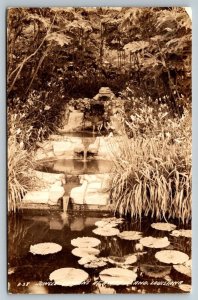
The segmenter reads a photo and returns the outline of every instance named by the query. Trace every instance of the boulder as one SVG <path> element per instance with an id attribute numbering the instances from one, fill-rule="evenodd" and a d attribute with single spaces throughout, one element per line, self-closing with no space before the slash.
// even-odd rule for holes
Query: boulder
<path id="1" fill-rule="evenodd" d="M 58 200 L 64 195 L 65 191 L 63 187 L 64 186 L 59 186 L 55 184 L 53 184 L 50 189 L 49 192 L 49 202 L 47 202 L 51 205 L 57 205 Z"/>
<path id="2" fill-rule="evenodd" d="M 80 187 L 75 187 L 71 190 L 70 195 L 71 200 L 72 198 L 73 203 L 78 204 L 84 204 L 85 191 L 86 191 L 87 186 L 87 182 L 85 179 Z"/>
<path id="3" fill-rule="evenodd" d="M 47 204 L 49 199 L 49 192 L 47 191 L 30 191 L 32 192 L 27 192 L 23 199 L 23 202 L 26 203 L 40 203 Z"/>
<path id="4" fill-rule="evenodd" d="M 53 142 L 53 150 L 55 155 L 58 156 L 69 154 L 73 153 L 73 150 L 74 146 L 72 142 L 68 141 L 60 142 L 62 141 L 56 141 L 58 142 Z"/>
<path id="5" fill-rule="evenodd" d="M 61 174 L 49 173 L 39 171 L 35 171 L 35 176 L 43 181 L 47 183 L 51 183 L 52 184 L 56 182 L 57 181 L 61 181 L 64 185 L 65 179 L 65 174 Z"/>

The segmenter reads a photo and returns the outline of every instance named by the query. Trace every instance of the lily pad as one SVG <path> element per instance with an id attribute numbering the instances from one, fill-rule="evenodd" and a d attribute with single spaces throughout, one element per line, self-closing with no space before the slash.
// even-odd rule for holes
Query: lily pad
<path id="1" fill-rule="evenodd" d="M 137 260 L 137 256 L 133 254 L 131 255 L 124 256 L 122 257 L 110 256 L 108 259 L 108 260 L 110 263 L 121 267 L 125 265 L 130 265 L 136 262 Z"/>
<path id="2" fill-rule="evenodd" d="M 82 265 L 86 264 L 96 259 L 97 257 L 94 255 L 90 255 L 83 257 L 80 259 L 78 261 L 79 264 Z"/>
<path id="3" fill-rule="evenodd" d="M 171 236 L 178 237 L 182 236 L 183 237 L 192 238 L 192 230 L 189 230 L 182 229 L 178 230 L 173 230 L 170 234 Z"/>
<path id="4" fill-rule="evenodd" d="M 103 227 L 99 227 L 93 230 L 93 233 L 97 234 L 95 235 L 106 236 L 114 236 L 119 234 L 121 232 L 118 229 L 107 226 Z"/>
<path id="5" fill-rule="evenodd" d="M 192 289 L 192 286 L 188 284 L 183 284 L 179 285 L 179 287 L 181 290 L 185 292 L 189 292 L 190 293 Z"/>
<path id="6" fill-rule="evenodd" d="M 170 223 L 160 222 L 158 223 L 153 223 L 152 222 L 151 227 L 157 230 L 167 231 L 171 231 L 175 229 L 176 227 L 176 225 Z"/>
<path id="7" fill-rule="evenodd" d="M 73 239 L 71 240 L 71 244 L 76 247 L 84 248 L 91 247 L 96 247 L 102 242 L 98 239 L 93 237 L 79 237 L 75 239 Z"/>
<path id="8" fill-rule="evenodd" d="M 91 255 L 95 255 L 94 256 L 99 254 L 100 252 L 99 250 L 91 247 L 86 247 L 88 248 L 75 248 L 72 250 L 72 254 L 78 257 L 86 257 Z"/>
<path id="9" fill-rule="evenodd" d="M 182 264 L 188 261 L 189 260 L 189 256 L 186 254 L 180 251 L 174 250 L 163 250 L 161 251 L 160 251 L 155 254 L 155 258 L 161 262 L 169 264 Z"/>
<path id="10" fill-rule="evenodd" d="M 100 278 L 105 284 L 118 286 L 119 285 L 130 285 L 136 280 L 137 276 L 137 274 L 133 271 L 121 268 L 109 268 L 100 272 L 99 276 Z"/>
<path id="11" fill-rule="evenodd" d="M 54 281 L 55 283 L 55 285 L 65 286 L 66 287 L 70 287 L 78 285 L 84 284 L 89 277 L 89 274 L 86 272 L 80 269 L 72 268 L 61 268 L 52 272 L 49 277 L 50 281 Z"/>
<path id="12" fill-rule="evenodd" d="M 180 273 L 181 273 L 189 277 L 192 277 L 192 260 L 189 260 L 183 264 L 173 265 L 173 268 Z"/>
<path id="13" fill-rule="evenodd" d="M 146 275 L 150 277 L 157 278 L 162 278 L 167 275 L 170 274 L 171 270 L 171 267 L 169 266 L 150 265 L 141 265 L 140 268 L 141 271 Z"/>
<path id="14" fill-rule="evenodd" d="M 125 231 L 121 232 L 118 236 L 120 238 L 126 240 L 138 240 L 142 238 L 142 232 L 134 231 Z"/>
<path id="15" fill-rule="evenodd" d="M 62 246 L 58 244 L 49 242 L 45 242 L 47 243 L 40 243 L 33 245 L 30 246 L 30 252 L 35 255 L 36 254 L 40 255 L 44 255 L 53 254 L 58 252 L 62 250 Z"/>
<path id="16" fill-rule="evenodd" d="M 167 237 L 159 238 L 157 238 L 150 236 L 149 237 L 145 237 L 140 239 L 140 242 L 143 246 L 151 248 L 162 248 L 166 247 L 170 245 L 170 243 Z"/>
<path id="17" fill-rule="evenodd" d="M 122 223 L 123 223 L 124 219 L 122 218 L 117 218 L 113 217 L 111 218 L 104 218 L 101 220 L 96 222 L 95 225 L 98 227 L 107 227 L 105 226 L 109 227 L 107 226 L 111 227 L 115 227 Z"/>
<path id="18" fill-rule="evenodd" d="M 80 265 L 84 265 L 85 268 L 97 268 L 106 266 L 107 262 L 107 259 L 105 257 L 101 257 L 97 258 L 98 257 L 92 255 L 88 257 L 81 258 L 78 262 Z"/>

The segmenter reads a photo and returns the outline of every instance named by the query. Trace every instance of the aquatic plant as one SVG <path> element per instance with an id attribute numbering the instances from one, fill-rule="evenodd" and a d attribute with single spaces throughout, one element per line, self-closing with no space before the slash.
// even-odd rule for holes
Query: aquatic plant
<path id="1" fill-rule="evenodd" d="M 52 254 L 59 252 L 62 250 L 62 246 L 58 244 L 50 242 L 46 242 L 44 243 L 40 243 L 33 245 L 30 246 L 30 252 L 33 254 L 45 255 Z"/>
<path id="2" fill-rule="evenodd" d="M 170 234 L 171 236 L 178 237 L 183 237 L 192 238 L 192 230 L 189 230 L 185 229 L 187 230 L 183 229 L 179 229 L 181 230 L 173 230 Z"/>
<path id="3" fill-rule="evenodd" d="M 174 250 L 163 250 L 161 251 L 160 251 L 155 254 L 155 258 L 161 262 L 169 264 L 182 264 L 188 261 L 189 260 L 189 256 L 186 254 L 180 251 Z"/>
<path id="4" fill-rule="evenodd" d="M 153 223 L 152 222 L 151 227 L 157 230 L 167 231 L 171 231 L 175 229 L 176 227 L 176 225 L 168 223 L 160 222 L 162 223 Z"/>
<path id="5" fill-rule="evenodd" d="M 105 283 L 109 285 L 130 285 L 136 280 L 137 276 L 137 274 L 133 271 L 121 268 L 108 268 L 110 269 L 106 269 L 100 272 L 99 276 L 101 280 Z"/>
<path id="6" fill-rule="evenodd" d="M 99 227 L 93 230 L 93 234 L 94 233 L 98 235 L 105 236 L 114 236 L 119 234 L 120 232 L 119 230 L 110 226 L 106 226 L 102 227 Z"/>
<path id="7" fill-rule="evenodd" d="M 140 239 L 140 243 L 144 246 L 150 248 L 164 248 L 170 245 L 170 243 L 167 237 L 159 238 L 154 238 L 156 237 L 148 236 L 150 237 L 145 237 Z"/>
<path id="8" fill-rule="evenodd" d="M 142 232 L 134 231 L 122 231 L 124 232 L 120 232 L 118 236 L 120 238 L 126 240 L 139 240 L 142 236 Z"/>
<path id="9" fill-rule="evenodd" d="M 118 138 L 114 138 L 109 146 L 112 153 L 112 158 L 114 162 L 116 170 L 113 179 L 111 193 L 111 197 L 115 208 L 115 212 L 119 212 L 120 215 L 129 215 L 133 218 L 141 218 L 142 215 L 154 217 L 158 219 L 179 218 L 183 223 L 187 223 L 191 218 L 191 153 L 191 139 L 190 118 L 188 114 L 184 119 L 172 121 L 173 132 L 178 134 L 178 138 L 181 137 L 180 142 L 171 137 L 160 137 L 156 135 L 145 137 L 140 137 L 129 139 L 127 135 Z"/>
<path id="10" fill-rule="evenodd" d="M 75 248 L 72 250 L 72 254 L 75 256 L 80 257 L 86 257 L 91 255 L 95 255 L 94 256 L 99 254 L 100 252 L 101 251 L 95 248 L 89 247 L 85 247 L 87 248 Z"/>
<path id="11" fill-rule="evenodd" d="M 92 247 L 96 247 L 102 242 L 98 239 L 93 237 L 78 237 L 80 238 L 73 239 L 71 240 L 71 244 L 76 247 L 83 248 Z"/>
<path id="12" fill-rule="evenodd" d="M 89 274 L 86 272 L 80 269 L 72 268 L 61 268 L 54 271 L 50 274 L 49 279 L 52 281 L 54 281 L 55 285 L 65 286 L 70 287 L 86 283 L 89 277 Z"/>

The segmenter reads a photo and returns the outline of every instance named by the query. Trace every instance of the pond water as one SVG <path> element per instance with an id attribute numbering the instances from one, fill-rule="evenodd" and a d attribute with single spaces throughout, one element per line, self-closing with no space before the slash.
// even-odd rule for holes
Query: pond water
<path id="1" fill-rule="evenodd" d="M 54 173 L 65 173 L 68 175 L 72 175 L 91 174 L 96 174 L 109 173 L 112 171 L 113 167 L 113 162 L 109 161 L 110 160 L 96 159 L 86 159 L 88 160 L 84 161 L 81 159 L 59 159 L 57 160 L 44 162 L 39 164 L 37 167 L 37 170 L 45 172 Z"/>
<path id="2" fill-rule="evenodd" d="M 144 236 L 163 237 L 167 236 L 171 244 L 164 249 L 143 248 L 144 255 L 138 255 L 138 260 L 129 269 L 136 269 L 137 275 L 136 283 L 129 286 L 109 286 L 101 282 L 99 278 L 99 272 L 106 268 L 116 267 L 109 263 L 104 267 L 88 269 L 78 264 L 79 257 L 73 255 L 71 252 L 74 247 L 71 244 L 71 240 L 78 237 L 88 236 L 97 238 L 102 242 L 98 247 L 100 251 L 99 257 L 108 257 L 112 256 L 121 258 L 125 255 L 131 254 L 139 252 L 136 248 L 137 241 L 128 241 L 120 239 L 118 236 L 108 237 L 100 236 L 93 233 L 92 230 L 96 228 L 95 222 L 109 216 L 109 214 L 100 212 L 80 212 L 80 211 L 64 213 L 58 211 L 36 212 L 24 211 L 23 214 L 8 217 L 8 271 L 9 293 L 33 293 L 37 294 L 70 293 L 91 293 L 98 294 L 102 293 L 106 294 L 113 293 L 178 293 L 182 292 L 179 288 L 177 283 L 173 286 L 158 283 L 162 281 L 165 283 L 171 281 L 177 282 L 182 280 L 184 284 L 191 284 L 191 278 L 178 272 L 171 266 L 170 274 L 160 278 L 153 278 L 144 274 L 141 267 L 166 266 L 168 265 L 157 261 L 154 255 L 158 250 L 171 249 L 182 251 L 191 257 L 191 239 L 184 237 L 175 237 L 170 235 L 170 232 L 157 230 L 150 226 L 153 221 L 147 218 L 141 220 L 126 220 L 117 227 L 120 231 L 130 230 L 141 231 Z M 89 275 L 91 280 L 88 284 L 74 287 L 48 286 L 49 282 L 49 276 L 54 270 L 66 267 L 78 268 L 86 271 Z M 62 246 L 62 250 L 56 254 L 42 255 L 34 255 L 29 252 L 31 245 L 44 242 L 52 242 L 57 243 Z M 177 229 L 181 228 L 188 229 L 190 225 L 177 225 Z"/>

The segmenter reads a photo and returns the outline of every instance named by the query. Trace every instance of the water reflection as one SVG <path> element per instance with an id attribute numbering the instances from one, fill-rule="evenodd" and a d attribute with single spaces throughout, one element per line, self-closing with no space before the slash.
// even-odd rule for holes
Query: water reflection
<path id="1" fill-rule="evenodd" d="M 59 159 L 59 160 L 42 163 L 37 167 L 38 170 L 46 172 L 55 173 L 61 173 L 61 172 L 65 173 L 69 175 L 92 174 L 108 173 L 112 171 L 113 164 L 111 161 L 99 159 L 89 159 L 85 161 L 81 159 Z"/>

